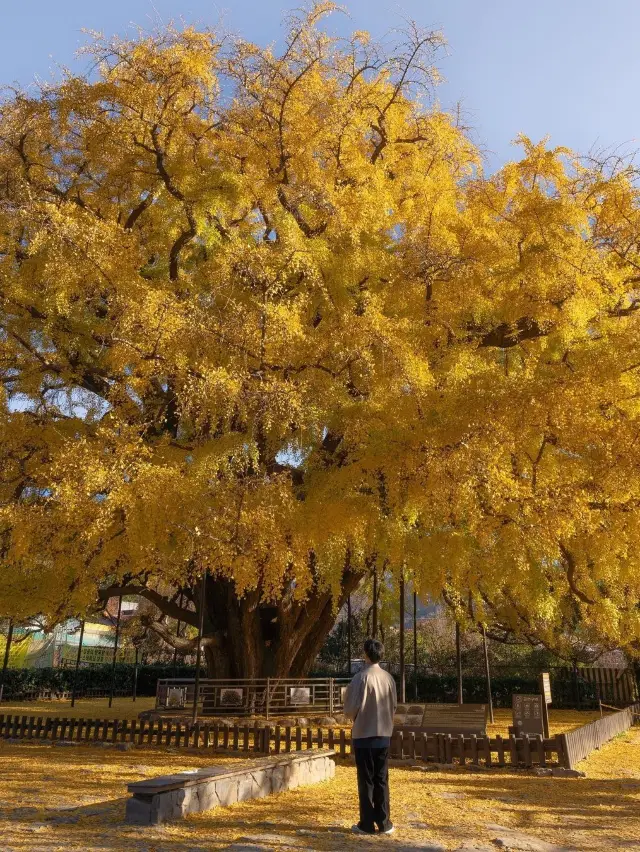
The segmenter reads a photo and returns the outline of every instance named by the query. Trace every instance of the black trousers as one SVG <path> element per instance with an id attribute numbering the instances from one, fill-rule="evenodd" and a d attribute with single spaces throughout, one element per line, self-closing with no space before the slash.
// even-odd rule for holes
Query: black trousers
<path id="1" fill-rule="evenodd" d="M 388 768 L 389 748 L 366 748 L 355 747 L 360 813 L 359 827 L 365 831 L 373 832 L 376 824 L 380 831 L 384 831 L 391 827 L 390 814 Z"/>

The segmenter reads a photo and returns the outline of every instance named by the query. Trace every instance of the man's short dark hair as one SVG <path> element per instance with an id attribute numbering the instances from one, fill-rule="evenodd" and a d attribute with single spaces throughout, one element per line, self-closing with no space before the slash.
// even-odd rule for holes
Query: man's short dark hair
<path id="1" fill-rule="evenodd" d="M 383 644 L 379 639 L 369 638 L 364 641 L 364 650 L 368 658 L 374 663 L 380 662 L 384 654 L 384 648 Z"/>

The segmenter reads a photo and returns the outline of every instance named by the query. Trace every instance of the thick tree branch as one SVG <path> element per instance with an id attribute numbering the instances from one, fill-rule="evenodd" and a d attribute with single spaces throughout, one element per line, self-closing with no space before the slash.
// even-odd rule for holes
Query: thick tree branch
<path id="1" fill-rule="evenodd" d="M 183 653 L 191 653 L 197 650 L 198 639 L 195 637 L 190 639 L 182 636 L 178 636 L 170 631 L 164 623 L 147 616 L 142 616 L 141 623 L 155 633 L 169 646 Z M 213 644 L 211 637 L 203 637 L 203 646 L 207 644 Z"/>
<path id="2" fill-rule="evenodd" d="M 99 594 L 100 600 L 106 602 L 109 598 L 124 595 L 137 595 L 144 598 L 152 603 L 160 609 L 163 614 L 171 618 L 182 621 L 196 627 L 198 626 L 197 614 L 191 610 L 184 609 L 157 592 L 144 586 L 129 584 L 122 586 L 113 585 L 100 589 Z"/>
<path id="3" fill-rule="evenodd" d="M 294 219 L 305 236 L 309 238 L 315 237 L 321 235 L 327 228 L 329 222 L 325 222 L 315 228 L 310 226 L 305 220 L 297 206 L 287 198 L 286 194 L 282 186 L 278 186 L 277 196 L 282 206 Z"/>
<path id="4" fill-rule="evenodd" d="M 575 561 L 572 555 L 568 550 L 565 545 L 560 544 L 560 549 L 566 564 L 566 573 L 569 586 L 573 594 L 582 602 L 591 605 L 593 605 L 597 602 L 591 598 L 579 589 L 577 586 L 575 577 L 576 569 Z"/>
<path id="5" fill-rule="evenodd" d="M 514 323 L 503 323 L 488 332 L 483 332 L 470 326 L 469 331 L 472 335 L 479 334 L 479 345 L 483 347 L 512 348 L 519 345 L 525 340 L 531 340 L 546 336 L 553 330 L 553 326 L 541 327 L 536 320 L 524 316 Z M 629 305 L 617 307 L 607 312 L 607 316 L 612 318 L 627 317 L 640 311 L 640 299 L 633 299 Z M 598 318 L 593 316 L 592 321 Z"/>

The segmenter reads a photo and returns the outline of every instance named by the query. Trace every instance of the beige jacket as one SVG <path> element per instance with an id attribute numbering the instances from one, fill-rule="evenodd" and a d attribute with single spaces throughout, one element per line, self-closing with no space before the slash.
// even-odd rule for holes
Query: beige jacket
<path id="1" fill-rule="evenodd" d="M 396 685 L 392 676 L 377 664 L 370 664 L 356 674 L 346 690 L 344 702 L 344 714 L 354 721 L 352 732 L 353 739 L 381 736 L 390 737 L 393 731 L 393 720 L 397 705 Z"/>

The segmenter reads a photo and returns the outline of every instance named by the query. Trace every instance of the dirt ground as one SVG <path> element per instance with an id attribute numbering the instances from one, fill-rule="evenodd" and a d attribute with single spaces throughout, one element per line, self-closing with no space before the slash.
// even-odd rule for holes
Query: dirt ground
<path id="1" fill-rule="evenodd" d="M 496 825 L 519 830 L 544 841 L 583 851 L 640 849 L 640 728 L 634 728 L 591 755 L 581 767 L 588 775 L 580 779 L 538 778 L 524 772 L 494 771 L 475 772 L 463 771 L 437 772 L 406 768 L 391 768 L 392 816 L 399 830 L 390 838 L 356 838 L 348 830 L 357 817 L 355 770 L 351 764 L 338 765 L 334 781 L 220 809 L 157 828 L 127 826 L 123 822 L 127 782 L 180 769 L 192 769 L 211 764 L 213 757 L 194 752 L 144 747 L 125 752 L 91 746 L 12 745 L 0 740 L 0 851 L 5 852 L 109 852 L 116 849 L 137 852 L 199 852 L 245 846 L 283 852 L 318 850 L 322 852 L 349 852 L 365 845 L 384 844 L 393 852 L 423 849 L 459 849 L 466 841 L 495 847 Z M 590 721 L 574 713 L 573 720 L 565 717 L 564 725 Z M 237 759 L 215 756 L 215 763 L 232 763 Z"/>
<path id="2" fill-rule="evenodd" d="M 128 719 L 135 719 L 140 712 L 155 708 L 155 697 L 140 697 L 134 702 L 129 698 L 114 698 L 112 708 L 108 708 L 108 698 L 77 699 L 73 708 L 69 700 L 20 701 L 15 702 L 5 701 L 0 704 L 0 713 L 7 715 L 52 716 L 71 718 Z"/>

